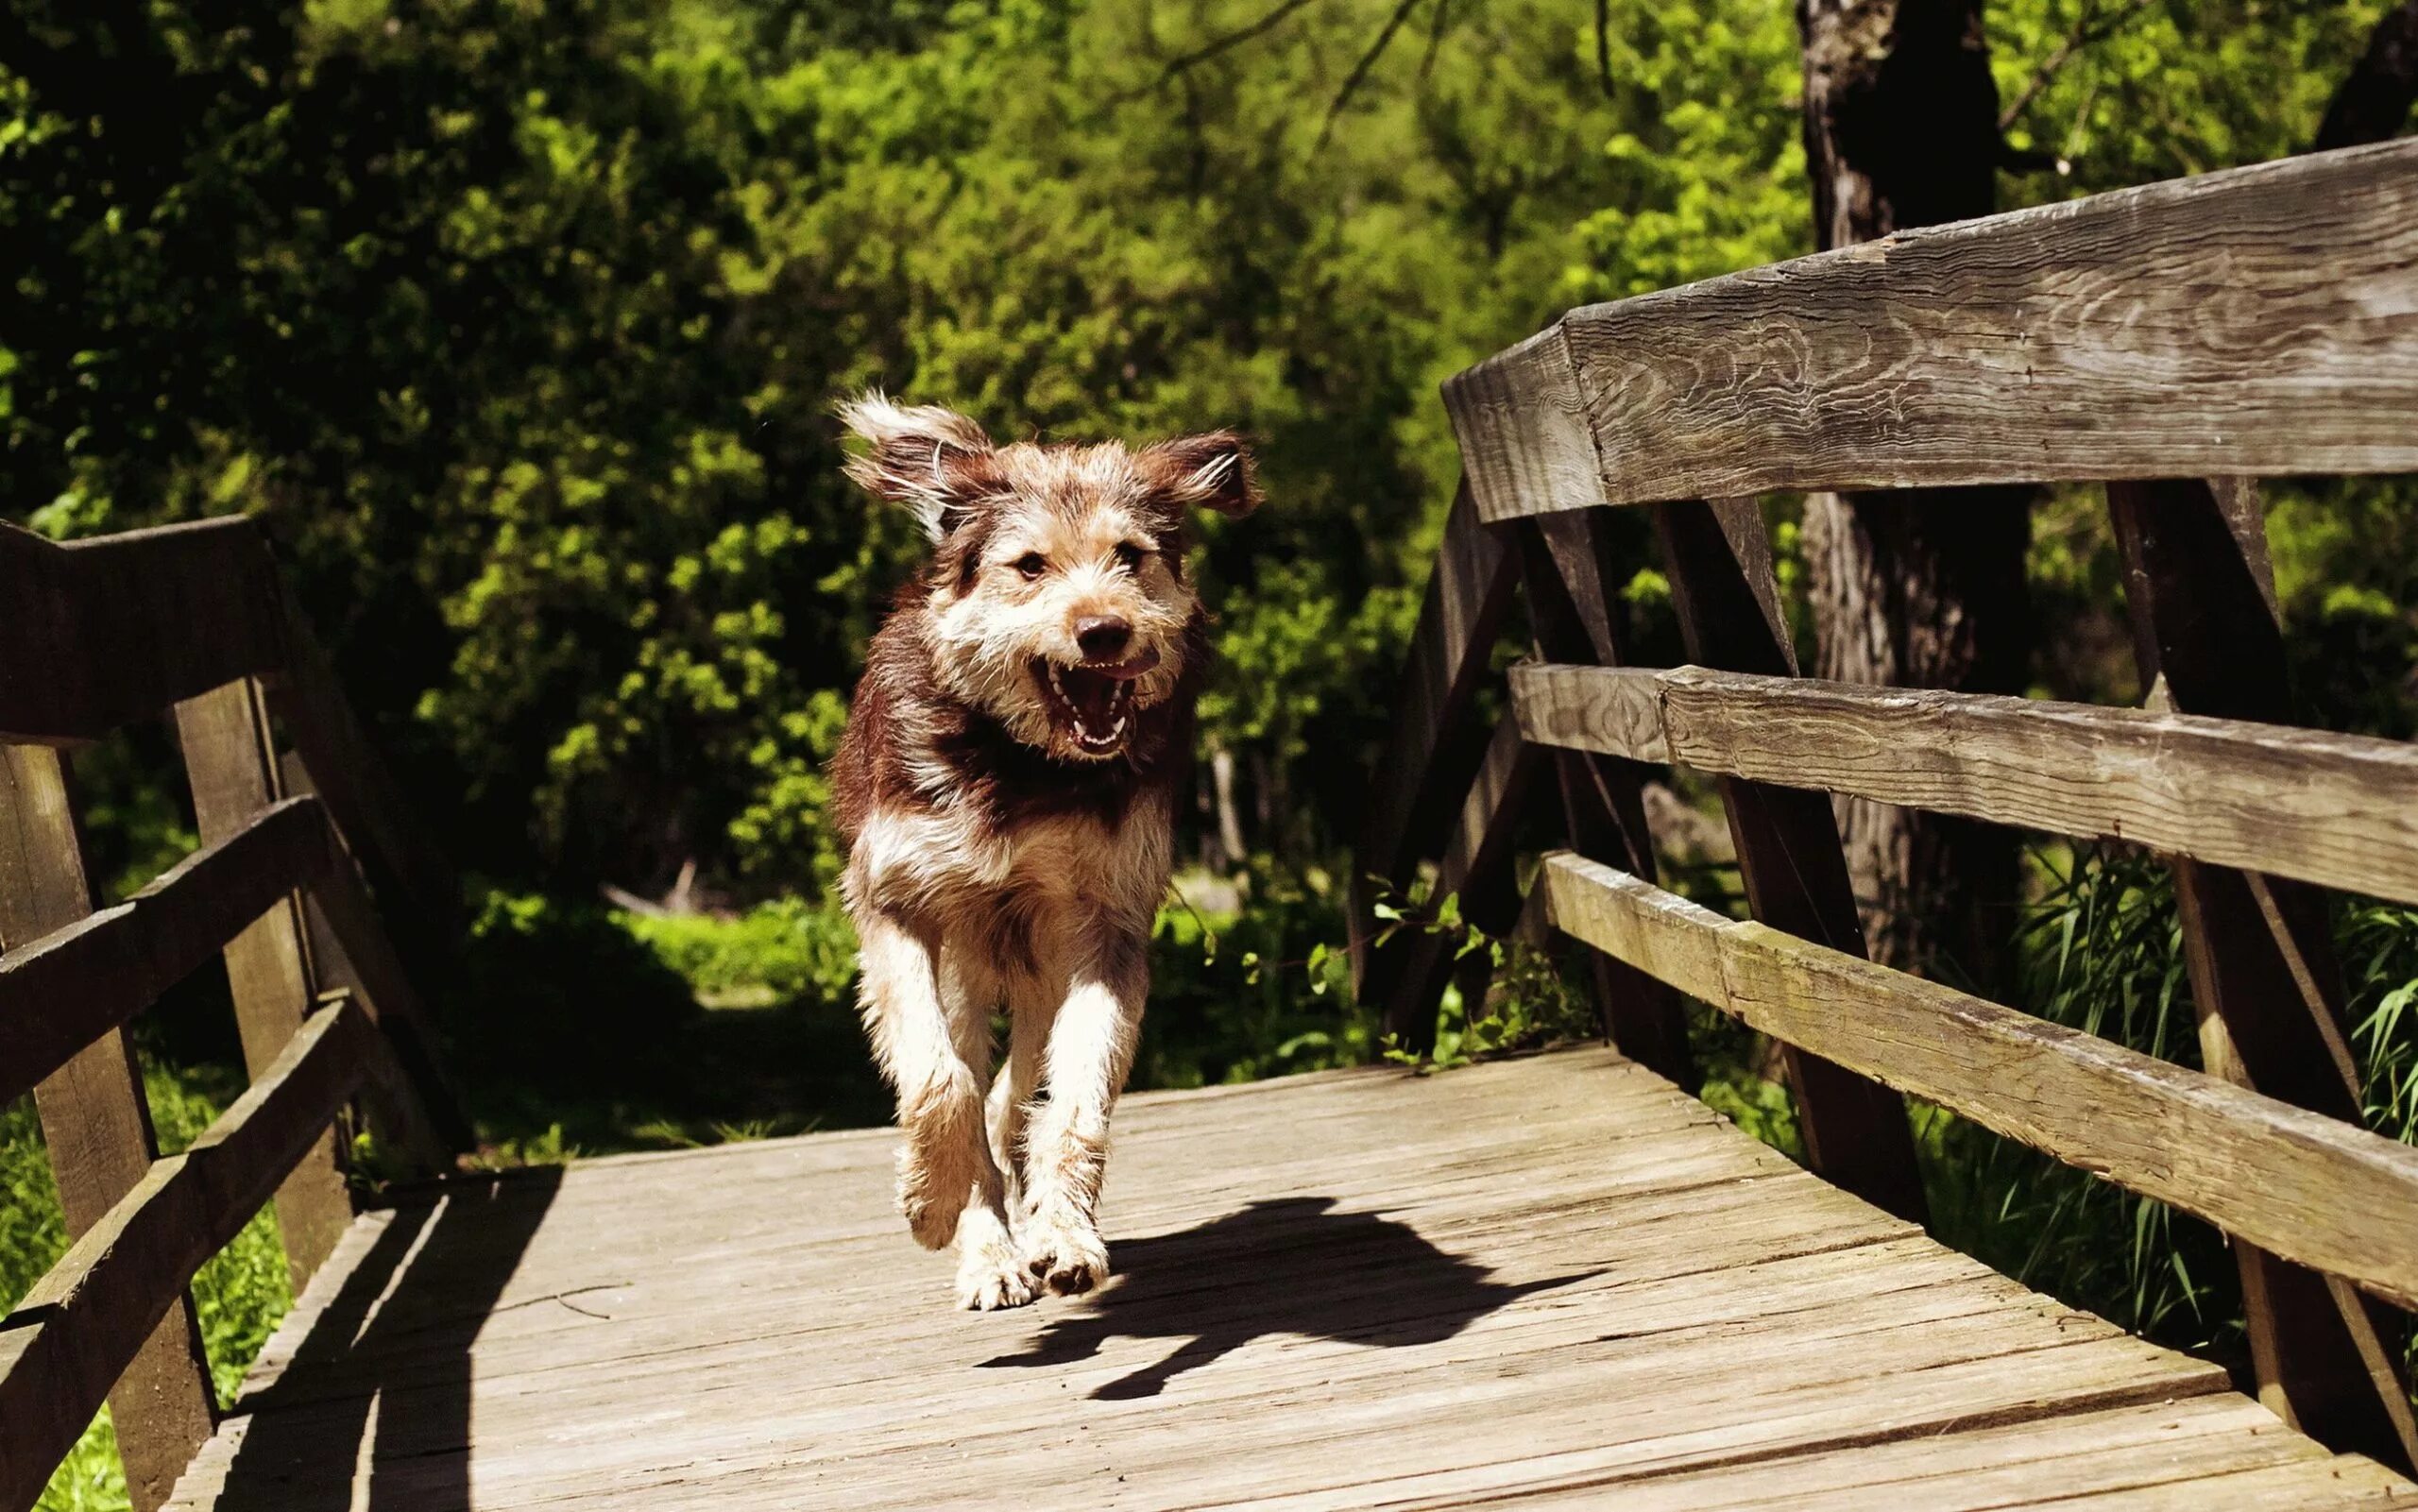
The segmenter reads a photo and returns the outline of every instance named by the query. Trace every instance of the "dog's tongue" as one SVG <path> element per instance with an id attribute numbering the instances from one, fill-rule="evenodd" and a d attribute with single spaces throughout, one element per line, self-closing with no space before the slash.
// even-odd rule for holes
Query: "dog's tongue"
<path id="1" fill-rule="evenodd" d="M 1117 680 L 1098 672 L 1077 669 L 1066 671 L 1062 678 L 1062 688 L 1081 722 L 1095 735 L 1106 734 L 1118 686 Z"/>

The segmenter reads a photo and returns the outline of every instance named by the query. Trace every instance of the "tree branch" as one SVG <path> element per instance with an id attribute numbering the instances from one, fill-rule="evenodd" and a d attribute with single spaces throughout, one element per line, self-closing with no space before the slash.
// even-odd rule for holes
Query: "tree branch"
<path id="1" fill-rule="evenodd" d="M 1324 148 L 1341 112 L 1421 0 L 1401 0 L 1371 45 L 1355 65 L 1328 109 L 1313 151 Z"/>
<path id="2" fill-rule="evenodd" d="M 1119 101 L 1130 100 L 1163 88 L 1189 70 L 1276 27 L 1297 11 L 1310 4 L 1312 0 L 1281 0 L 1274 8 L 1258 19 L 1167 62 L 1158 76 L 1150 83 L 1116 96 Z"/>
<path id="3" fill-rule="evenodd" d="M 2062 43 L 2042 64 L 2010 105 L 1999 116 L 1998 127 L 2002 133 L 2012 127 L 2060 70 L 2083 49 L 2112 34 L 2147 5 L 2148 0 L 2127 0 L 2103 15 L 2096 7 L 2087 5 Z"/>
<path id="4" fill-rule="evenodd" d="M 1607 99 L 1616 98 L 1616 90 L 1612 72 L 1609 41 L 1609 0 L 1595 0 L 1594 14 L 1594 35 L 1596 57 L 1600 80 Z"/>

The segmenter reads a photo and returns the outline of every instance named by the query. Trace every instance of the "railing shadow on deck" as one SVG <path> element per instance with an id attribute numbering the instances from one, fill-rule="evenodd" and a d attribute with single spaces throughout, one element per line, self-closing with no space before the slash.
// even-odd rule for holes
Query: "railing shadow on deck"
<path id="1" fill-rule="evenodd" d="M 1114 1257 L 1120 1273 L 1083 1314 L 1051 1321 L 1024 1352 L 984 1360 L 982 1368 L 1061 1367 L 1096 1356 L 1109 1339 L 1166 1337 L 1184 1340 L 1166 1357 L 1094 1389 L 1092 1400 L 1131 1400 L 1159 1395 L 1173 1379 L 1268 1335 L 1290 1334 L 1387 1349 L 1433 1344 L 1455 1336 L 1479 1318 L 1528 1295 L 1589 1279 L 1589 1272 L 1512 1284 L 1491 1281 L 1485 1267 L 1448 1253 L 1402 1222 L 1371 1213 L 1337 1213 L 1333 1197 L 1265 1199 L 1186 1230 L 1115 1244 Z"/>
<path id="2" fill-rule="evenodd" d="M 292 1411 L 291 1370 L 237 1405 L 252 1421 L 227 1472 L 223 1501 L 234 1506 L 273 1506 L 293 1511 L 450 1512 L 468 1506 L 472 1408 L 471 1345 L 492 1317 L 561 1183 L 559 1166 L 514 1171 L 482 1180 L 451 1179 L 404 1203 L 298 1344 L 292 1366 L 310 1365 L 317 1411 Z"/>

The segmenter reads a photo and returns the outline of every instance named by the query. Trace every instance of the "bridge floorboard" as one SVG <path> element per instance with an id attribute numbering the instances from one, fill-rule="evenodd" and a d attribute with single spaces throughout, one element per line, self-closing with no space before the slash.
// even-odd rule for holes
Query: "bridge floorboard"
<path id="1" fill-rule="evenodd" d="M 1609 1051 L 1577 1050 L 1421 1078 L 1377 1070 L 1127 1099 L 1105 1212 L 1118 1278 L 1097 1298 L 977 1317 L 948 1306 L 948 1260 L 914 1249 L 890 1208 L 891 1134 L 867 1130 L 599 1161 L 451 1187 L 360 1218 L 256 1367 L 244 1400 L 185 1477 L 172 1506 L 231 1509 L 1107 1507 L 1742 1506 L 2418 1507 L 2418 1489 L 2360 1458 L 2331 1455 L 2230 1389 L 2222 1372 L 2032 1293 L 1801 1171 Z"/>

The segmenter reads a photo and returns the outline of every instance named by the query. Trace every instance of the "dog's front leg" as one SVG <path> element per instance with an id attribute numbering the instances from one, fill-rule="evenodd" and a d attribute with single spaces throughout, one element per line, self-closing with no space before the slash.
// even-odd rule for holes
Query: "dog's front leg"
<path id="1" fill-rule="evenodd" d="M 969 990 L 962 971 L 948 969 L 936 937 L 885 912 L 860 922 L 862 1007 L 878 1060 L 896 1092 L 903 1140 L 898 1158 L 898 1203 L 917 1242 L 936 1249 L 957 1239 L 961 1254 L 958 1286 L 962 1305 L 985 1310 L 1024 1304 L 1037 1296 L 1037 1284 L 1024 1269 L 1007 1220 L 1004 1181 L 991 1156 L 985 1130 L 981 1079 L 990 1060 L 988 1010 Z"/>
<path id="2" fill-rule="evenodd" d="M 1107 1158 L 1109 1113 L 1132 1066 L 1148 986 L 1147 934 L 1119 929 L 1089 943 L 1088 960 L 1075 970 L 1049 1033 L 1046 1058 L 1047 1102 L 1036 1112 L 1027 1136 L 1024 1244 L 1030 1273 L 1060 1295 L 1089 1291 L 1108 1275 L 1107 1253 L 1095 1217 Z"/>

